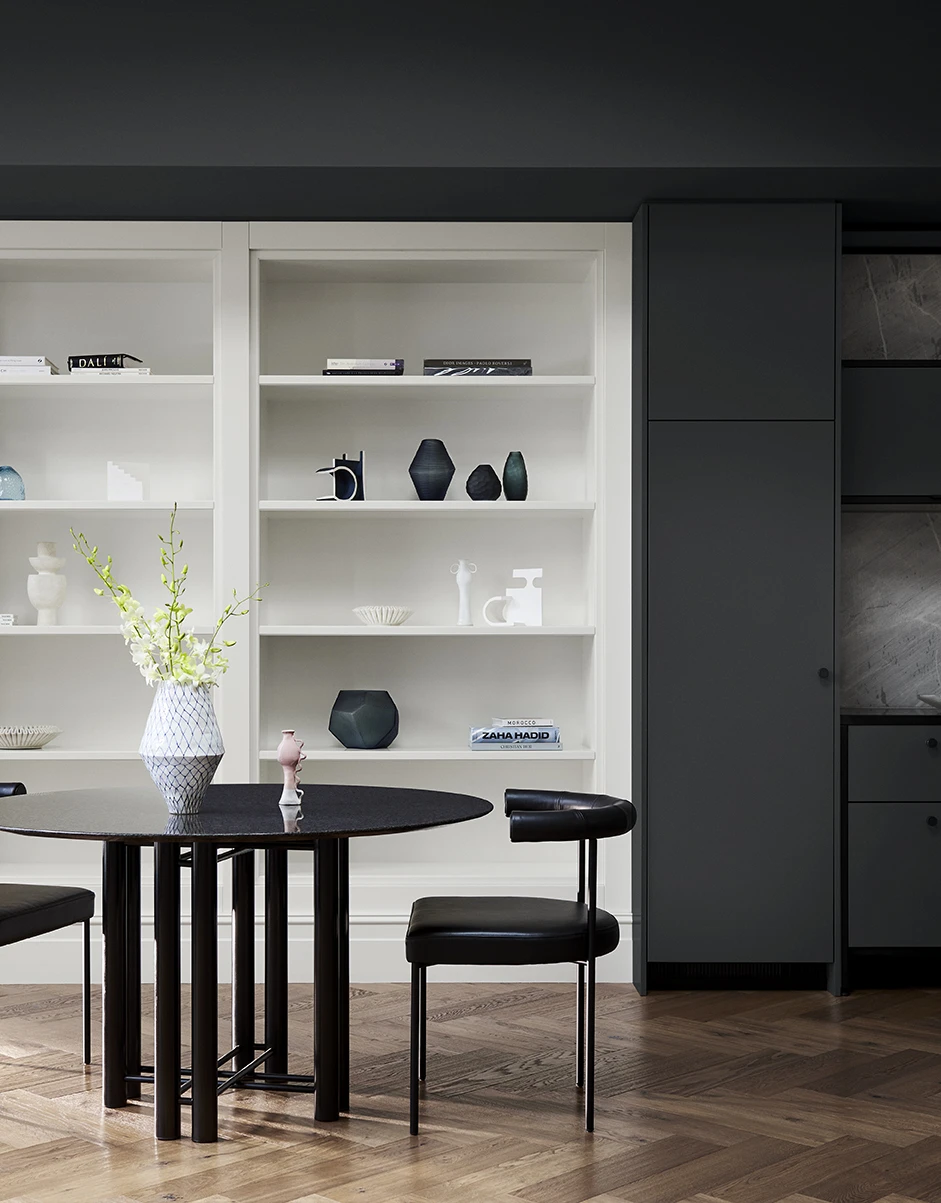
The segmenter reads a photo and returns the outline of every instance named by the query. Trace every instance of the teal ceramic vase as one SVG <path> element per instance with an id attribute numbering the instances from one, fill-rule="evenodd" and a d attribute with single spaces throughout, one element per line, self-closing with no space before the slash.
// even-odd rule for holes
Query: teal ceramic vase
<path id="1" fill-rule="evenodd" d="M 507 501 L 524 501 L 528 494 L 528 476 L 525 462 L 522 453 L 518 451 L 511 451 L 507 457 L 503 471 L 503 492 Z"/>

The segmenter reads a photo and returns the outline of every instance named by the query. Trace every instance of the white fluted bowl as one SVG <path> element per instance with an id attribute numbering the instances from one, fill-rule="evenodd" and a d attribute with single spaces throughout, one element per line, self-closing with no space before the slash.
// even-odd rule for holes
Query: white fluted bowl
<path id="1" fill-rule="evenodd" d="M 411 608 L 399 606 L 380 605 L 382 606 L 363 606 L 354 608 L 353 612 L 361 622 L 367 625 L 398 626 L 404 623 L 414 613 Z"/>
<path id="2" fill-rule="evenodd" d="M 0 749 L 7 750 L 35 750 L 43 747 L 62 732 L 58 727 L 46 725 L 30 726 L 0 726 Z"/>

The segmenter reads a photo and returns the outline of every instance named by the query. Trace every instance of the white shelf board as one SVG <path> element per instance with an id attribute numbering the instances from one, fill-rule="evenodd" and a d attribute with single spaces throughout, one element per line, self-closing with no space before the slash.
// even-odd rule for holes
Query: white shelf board
<path id="1" fill-rule="evenodd" d="M 544 626 L 536 627 L 514 626 L 408 626 L 361 625 L 262 625 L 259 629 L 260 636 L 298 636 L 383 637 L 387 636 L 442 637 L 494 636 L 507 637 L 533 637 L 546 636 L 589 637 L 595 634 L 595 626 Z"/>
<path id="2" fill-rule="evenodd" d="M 135 750 L 97 750 L 74 749 L 48 746 L 40 749 L 26 750 L 0 749 L 0 761 L 5 760 L 25 761 L 30 760 L 57 761 L 139 761 L 139 753 Z"/>
<path id="3" fill-rule="evenodd" d="M 383 761 L 525 761 L 533 760 L 547 761 L 590 761 L 595 759 L 595 751 L 583 748 L 571 750 L 528 752 L 498 751 L 477 752 L 467 748 L 398 748 L 376 749 L 314 748 L 304 746 L 307 761 L 342 761 L 346 760 Z M 267 750 L 260 753 L 260 759 L 264 761 L 277 761 L 277 750 Z M 317 788 L 308 783 L 308 789 Z"/>
<path id="4" fill-rule="evenodd" d="M 292 389 L 342 389 L 347 391 L 365 389 L 411 389 L 454 390 L 463 388 L 526 391 L 560 387 L 587 388 L 595 386 L 594 375 L 495 376 L 427 376 L 421 375 L 373 376 L 273 375 L 260 375 L 258 384 L 263 388 Z"/>
<path id="5" fill-rule="evenodd" d="M 573 501 L 569 502 L 545 501 L 508 502 L 504 500 L 488 501 L 416 501 L 402 500 L 347 502 L 338 501 L 286 500 L 264 500 L 259 502 L 259 509 L 263 512 L 288 514 L 306 513 L 356 515 L 398 514 L 403 513 L 418 515 L 467 514 L 511 514 L 515 516 L 590 513 L 595 509 L 595 503 L 590 501 Z"/>
<path id="6" fill-rule="evenodd" d="M 100 389 L 212 386 L 214 379 L 212 375 L 195 375 L 177 374 L 126 376 L 115 376 L 106 374 L 72 375 L 64 373 L 60 375 L 12 375 L 0 374 L 0 389 L 11 389 L 25 387 L 33 390 L 40 388 L 58 391 L 86 388 L 90 386 Z"/>
<path id="7" fill-rule="evenodd" d="M 15 636 L 30 636 L 35 637 L 58 636 L 112 636 L 122 634 L 120 625 L 96 624 L 86 624 L 84 625 L 64 625 L 48 626 L 26 625 L 0 626 L 0 638 Z M 197 626 L 192 629 L 197 634 L 208 634 L 214 628 Z"/>
<path id="8" fill-rule="evenodd" d="M 18 501 L 6 500 L 0 501 L 0 514 L 31 512 L 73 511 L 82 512 L 100 511 L 120 512 L 152 511 L 171 511 L 174 505 L 174 501 L 116 501 L 80 499 L 81 500 L 34 500 Z M 204 499 L 203 501 L 177 501 L 177 507 L 180 511 L 195 510 L 212 510 L 214 503 Z"/>

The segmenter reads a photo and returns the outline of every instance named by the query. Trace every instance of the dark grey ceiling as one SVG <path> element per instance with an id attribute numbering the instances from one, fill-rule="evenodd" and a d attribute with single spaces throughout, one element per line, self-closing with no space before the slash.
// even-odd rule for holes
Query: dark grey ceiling
<path id="1" fill-rule="evenodd" d="M 21 1 L 4 7 L 4 66 L 0 78 L 0 212 L 7 216 L 538 217 L 626 217 L 647 197 L 832 197 L 846 201 L 851 222 L 941 220 L 941 106 L 936 85 L 941 6 L 924 0 L 889 3 L 792 0 L 786 5 L 694 0 L 558 3 L 553 0 L 399 0 L 271 0 L 265 3 Z"/>

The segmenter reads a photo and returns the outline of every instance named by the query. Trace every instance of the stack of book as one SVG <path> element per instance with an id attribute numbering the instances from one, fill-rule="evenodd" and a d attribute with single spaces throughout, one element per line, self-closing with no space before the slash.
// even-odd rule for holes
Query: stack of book
<path id="1" fill-rule="evenodd" d="M 59 374 L 59 368 L 45 356 L 0 355 L 0 374 L 7 376 L 47 376 Z"/>
<path id="2" fill-rule="evenodd" d="M 150 374 L 152 369 L 144 366 L 141 360 L 126 353 L 108 353 L 110 354 L 77 355 L 68 357 L 69 375 L 141 376 Z"/>
<path id="3" fill-rule="evenodd" d="M 332 359 L 328 358 L 322 374 L 328 376 L 396 376 L 404 374 L 404 359 L 336 358 Z"/>
<path id="4" fill-rule="evenodd" d="M 428 376 L 532 376 L 532 361 L 528 359 L 471 359 L 424 359 L 423 364 L 423 375 Z"/>
<path id="5" fill-rule="evenodd" d="M 490 726 L 471 728 L 469 744 L 471 750 L 482 751 L 498 750 L 512 752 L 553 751 L 562 749 L 559 727 L 550 718 L 494 718 Z"/>

